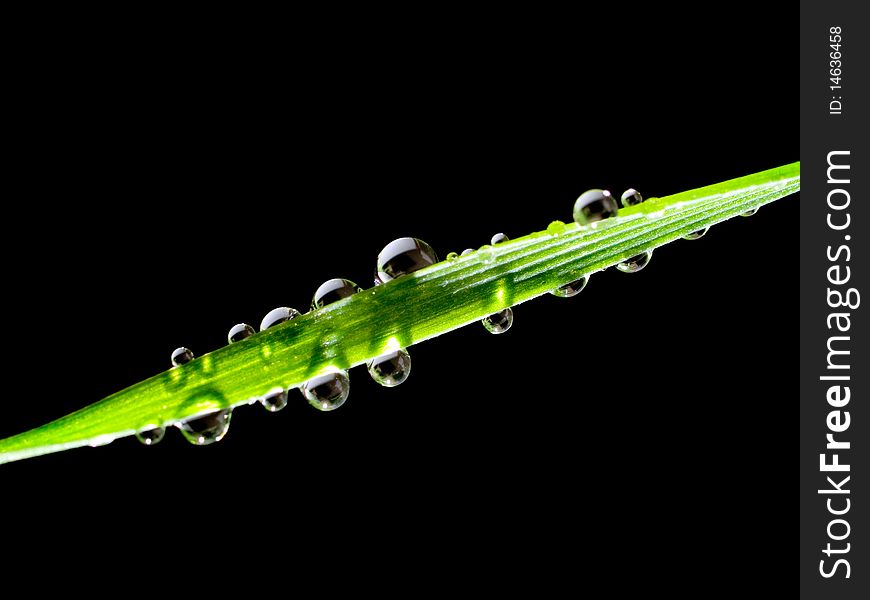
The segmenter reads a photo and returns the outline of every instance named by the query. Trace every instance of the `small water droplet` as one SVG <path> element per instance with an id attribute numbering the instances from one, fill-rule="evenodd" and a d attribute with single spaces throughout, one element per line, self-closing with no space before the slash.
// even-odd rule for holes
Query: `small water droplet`
<path id="1" fill-rule="evenodd" d="M 643 197 L 638 191 L 633 188 L 630 188 L 624 192 L 621 197 L 621 202 L 623 207 L 627 207 L 632 206 L 639 204 L 643 202 Z"/>
<path id="2" fill-rule="evenodd" d="M 446 257 L 447 262 L 452 262 L 456 261 L 459 257 L 459 254 L 455 252 L 450 252 Z"/>
<path id="3" fill-rule="evenodd" d="M 497 233 L 492 236 L 490 244 L 495 245 L 500 243 L 509 242 L 509 237 L 503 233 Z"/>
<path id="4" fill-rule="evenodd" d="M 264 408 L 271 412 L 276 412 L 286 407 L 288 403 L 288 391 L 282 388 L 275 388 L 260 399 L 260 402 Z"/>
<path id="5" fill-rule="evenodd" d="M 337 371 L 314 377 L 301 386 L 302 393 L 312 406 L 323 411 L 331 411 L 343 405 L 349 394 L 349 379 L 347 373 L 343 371 Z"/>
<path id="6" fill-rule="evenodd" d="M 232 409 L 225 409 L 206 414 L 201 416 L 177 423 L 176 426 L 190 443 L 197 445 L 208 445 L 220 441 L 225 436 L 228 431 L 232 414 Z"/>
<path id="7" fill-rule="evenodd" d="M 397 386 L 406 380 L 411 370 L 411 359 L 409 353 L 404 349 L 398 350 L 384 354 L 370 361 L 367 366 L 369 373 L 374 381 L 385 387 L 393 387 Z"/>
<path id="8" fill-rule="evenodd" d="M 608 190 L 596 189 L 592 189 L 585 192 L 576 200 L 573 211 L 574 221 L 581 225 L 586 225 L 612 217 L 617 215 L 618 209 L 616 201 Z"/>
<path id="9" fill-rule="evenodd" d="M 740 214 L 740 216 L 745 217 L 749 217 L 754 215 L 758 212 L 759 208 L 760 207 L 756 207 L 746 212 Z"/>
<path id="10" fill-rule="evenodd" d="M 507 308 L 503 310 L 488 316 L 481 321 L 484 327 L 492 334 L 500 334 L 509 330 L 513 322 L 513 312 L 511 308 Z"/>
<path id="11" fill-rule="evenodd" d="M 616 265 L 616 269 L 625 273 L 634 273 L 640 271 L 648 265 L 652 256 L 652 251 L 650 250 L 632 257 Z"/>
<path id="12" fill-rule="evenodd" d="M 699 239 L 705 235 L 709 231 L 710 227 L 707 227 L 702 230 L 699 230 L 686 235 L 683 239 L 690 240 L 695 240 Z"/>
<path id="13" fill-rule="evenodd" d="M 229 330 L 228 337 L 228 343 L 232 344 L 233 343 L 239 342 L 249 337 L 255 333 L 255 331 L 253 327 L 245 323 L 240 323 L 235 325 Z"/>
<path id="14" fill-rule="evenodd" d="M 495 259 L 495 251 L 492 245 L 487 244 L 479 248 L 478 252 L 481 260 L 485 264 L 491 264 Z"/>
<path id="15" fill-rule="evenodd" d="M 563 233 L 567 225 L 561 221 L 557 220 L 550 223 L 547 228 L 547 232 L 553 236 L 557 236 Z"/>
<path id="16" fill-rule="evenodd" d="M 185 347 L 178 347 L 172 352 L 171 361 L 174 368 L 190 362 L 194 359 L 194 355 L 192 351 Z"/>
<path id="17" fill-rule="evenodd" d="M 579 294 L 584 289 L 588 282 L 589 276 L 584 276 L 579 279 L 559 287 L 551 292 L 551 294 L 558 297 L 569 298 Z"/>
<path id="18" fill-rule="evenodd" d="M 162 427 L 151 427 L 151 428 L 139 430 L 136 434 L 136 439 L 141 443 L 147 446 L 155 445 L 163 439 L 165 434 L 165 429 Z"/>
<path id="19" fill-rule="evenodd" d="M 461 256 L 464 256 L 474 252 L 475 251 L 471 248 L 467 248 L 461 252 Z"/>
<path id="20" fill-rule="evenodd" d="M 320 285 L 314 294 L 311 305 L 311 309 L 318 309 L 351 296 L 363 290 L 353 282 L 347 279 L 335 278 L 327 281 Z"/>
<path id="21" fill-rule="evenodd" d="M 300 313 L 295 309 L 287 307 L 278 307 L 269 312 L 262 320 L 260 326 L 260 331 L 262 331 L 297 317 Z"/>
<path id="22" fill-rule="evenodd" d="M 377 262 L 376 281 L 383 283 L 395 278 L 412 273 L 438 262 L 438 258 L 435 252 L 427 243 L 415 238 L 405 237 L 393 241 L 384 248 L 379 255 Z"/>

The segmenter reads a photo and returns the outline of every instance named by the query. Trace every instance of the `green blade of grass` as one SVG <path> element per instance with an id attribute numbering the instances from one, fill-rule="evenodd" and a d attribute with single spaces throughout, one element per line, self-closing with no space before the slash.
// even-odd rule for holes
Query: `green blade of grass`
<path id="1" fill-rule="evenodd" d="M 325 370 L 351 368 L 392 349 L 407 347 L 466 325 L 505 308 L 534 298 L 569 282 L 753 209 L 800 190 L 800 163 L 793 164 L 666 197 L 658 198 L 619 211 L 619 216 L 585 227 L 555 222 L 545 230 L 430 267 L 363 292 L 260 333 L 155 376 L 51 423 L 0 441 L 0 463 L 88 445 L 102 445 L 147 426 L 168 425 L 204 413 L 249 402 L 277 387 L 293 388 Z"/>

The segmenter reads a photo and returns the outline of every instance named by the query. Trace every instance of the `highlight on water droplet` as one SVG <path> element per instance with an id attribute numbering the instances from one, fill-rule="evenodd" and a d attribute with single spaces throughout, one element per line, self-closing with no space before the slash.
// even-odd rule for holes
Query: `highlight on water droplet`
<path id="1" fill-rule="evenodd" d="M 630 188 L 621 195 L 621 202 L 623 207 L 627 207 L 632 206 L 639 204 L 643 202 L 643 197 L 638 191 L 633 188 Z"/>
<path id="2" fill-rule="evenodd" d="M 358 285 L 347 279 L 339 278 L 335 278 L 327 281 L 319 286 L 314 295 L 311 304 L 311 309 L 318 309 L 346 298 L 363 291 Z"/>
<path id="3" fill-rule="evenodd" d="M 203 446 L 212 444 L 219 441 L 224 438 L 228 431 L 232 414 L 232 408 L 216 411 L 177 423 L 176 426 L 179 429 L 186 440 L 195 445 Z"/>
<path id="4" fill-rule="evenodd" d="M 415 272 L 438 262 L 438 258 L 432 247 L 425 242 L 416 238 L 404 237 L 393 241 L 384 248 L 378 256 L 375 280 L 380 283 L 384 283 L 392 279 Z"/>
<path id="5" fill-rule="evenodd" d="M 282 388 L 278 387 L 265 394 L 260 400 L 261 405 L 267 410 L 271 412 L 278 412 L 287 406 L 288 402 L 288 391 Z"/>
<path id="6" fill-rule="evenodd" d="M 178 347 L 171 353 L 171 361 L 173 368 L 190 362 L 194 359 L 194 355 L 192 351 L 185 347 Z"/>
<path id="7" fill-rule="evenodd" d="M 632 257 L 616 265 L 616 269 L 625 273 L 635 273 L 646 267 L 649 263 L 653 254 L 651 249 L 641 254 Z"/>
<path id="8" fill-rule="evenodd" d="M 502 243 L 509 241 L 509 237 L 503 233 L 495 233 L 492 237 L 490 242 L 493 246 L 497 244 Z"/>
<path id="9" fill-rule="evenodd" d="M 509 330 L 513 322 L 513 312 L 511 308 L 506 308 L 506 309 L 485 317 L 481 322 L 488 331 L 493 334 L 501 334 Z"/>
<path id="10" fill-rule="evenodd" d="M 163 439 L 165 434 L 165 429 L 162 427 L 151 426 L 151 427 L 140 429 L 135 435 L 136 439 L 141 443 L 147 446 L 155 445 Z"/>
<path id="11" fill-rule="evenodd" d="M 260 326 L 260 331 L 263 331 L 269 328 L 290 320 L 299 316 L 301 314 L 296 309 L 285 307 L 278 307 L 266 314 L 262 320 Z"/>
<path id="12" fill-rule="evenodd" d="M 758 212 L 759 208 L 760 207 L 757 207 L 750 210 L 740 214 L 740 216 L 745 217 L 749 217 L 754 215 Z"/>
<path id="13" fill-rule="evenodd" d="M 228 333 L 228 344 L 239 342 L 253 335 L 256 332 L 252 326 L 245 323 L 240 323 L 233 326 Z"/>
<path id="14" fill-rule="evenodd" d="M 474 252 L 474 249 L 470 248 L 467 248 L 461 252 L 460 256 L 464 256 L 470 254 Z"/>
<path id="15" fill-rule="evenodd" d="M 565 298 L 569 298 L 577 295 L 585 288 L 589 280 L 589 276 L 584 276 L 579 279 L 568 283 L 550 292 L 554 296 Z"/>
<path id="16" fill-rule="evenodd" d="M 701 230 L 696 231 L 691 233 L 684 236 L 683 239 L 688 240 L 695 240 L 699 239 L 705 235 L 709 231 L 710 227 L 708 226 Z"/>
<path id="17" fill-rule="evenodd" d="M 302 385 L 300 389 L 303 395 L 312 406 L 322 411 L 331 411 L 337 409 L 345 403 L 349 394 L 349 379 L 346 371 L 334 371 L 312 378 Z"/>
<path id="18" fill-rule="evenodd" d="M 616 201 L 608 190 L 598 189 L 592 189 L 583 193 L 576 201 L 574 205 L 573 214 L 574 220 L 580 225 L 586 225 L 618 215 L 618 207 Z"/>
<path id="19" fill-rule="evenodd" d="M 383 386 L 388 387 L 394 387 L 399 385 L 407 379 L 411 369 L 411 359 L 407 350 L 400 349 L 395 351 L 389 352 L 369 361 L 367 365 L 369 373 L 373 380 Z"/>

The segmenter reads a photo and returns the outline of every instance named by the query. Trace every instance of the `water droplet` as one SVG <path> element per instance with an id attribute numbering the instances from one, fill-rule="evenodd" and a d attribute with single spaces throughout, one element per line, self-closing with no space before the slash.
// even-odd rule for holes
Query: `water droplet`
<path id="1" fill-rule="evenodd" d="M 165 429 L 162 427 L 152 427 L 150 428 L 141 430 L 136 433 L 136 437 L 139 442 L 147 446 L 155 445 L 161 441 L 165 434 Z"/>
<path id="2" fill-rule="evenodd" d="M 232 409 L 225 409 L 210 413 L 175 424 L 186 439 L 190 442 L 196 445 L 208 445 L 220 441 L 225 436 L 228 431 L 232 414 Z"/>
<path id="3" fill-rule="evenodd" d="M 587 225 L 611 217 L 616 216 L 618 211 L 617 203 L 608 190 L 594 189 L 585 192 L 579 197 L 575 203 L 573 211 L 574 221 L 581 225 Z"/>
<path id="4" fill-rule="evenodd" d="M 511 308 L 507 308 L 483 319 L 481 322 L 486 329 L 491 333 L 496 334 L 500 334 L 509 330 L 513 322 L 513 312 Z"/>
<path id="5" fill-rule="evenodd" d="M 262 406 L 271 412 L 277 412 L 284 408 L 288 403 L 288 392 L 282 388 L 275 388 L 260 399 Z"/>
<path id="6" fill-rule="evenodd" d="M 588 282 L 589 276 L 584 276 L 579 279 L 561 286 L 555 290 L 552 291 L 551 294 L 558 297 L 570 298 L 580 293 L 584 289 Z"/>
<path id="7" fill-rule="evenodd" d="M 297 317 L 300 313 L 295 309 L 287 307 L 280 307 L 272 310 L 262 319 L 260 326 L 260 331 L 264 330 Z"/>
<path id="8" fill-rule="evenodd" d="M 194 358 L 193 352 L 189 349 L 185 347 L 178 347 L 172 353 L 171 358 L 171 362 L 174 368 L 175 367 L 191 362 Z"/>
<path id="9" fill-rule="evenodd" d="M 503 233 L 497 233 L 491 237 L 491 244 L 494 245 L 505 242 L 509 242 L 509 237 Z"/>
<path id="10" fill-rule="evenodd" d="M 740 214 L 740 216 L 745 217 L 749 217 L 754 215 L 758 212 L 759 208 L 760 207 L 756 207 L 746 212 Z"/>
<path id="11" fill-rule="evenodd" d="M 377 265 L 376 279 L 383 283 L 395 278 L 412 273 L 438 262 L 438 258 L 431 246 L 421 240 L 414 238 L 406 237 L 395 240 L 386 246 L 378 256 Z"/>
<path id="12" fill-rule="evenodd" d="M 255 333 L 255 331 L 253 327 L 245 323 L 240 323 L 235 325 L 229 330 L 228 337 L 228 343 L 232 344 L 243 340 L 249 337 Z"/>
<path id="13" fill-rule="evenodd" d="M 563 233 L 566 227 L 565 223 L 561 221 L 557 220 L 550 223 L 547 228 L 547 232 L 554 236 L 557 236 Z"/>
<path id="14" fill-rule="evenodd" d="M 311 305 L 311 309 L 318 309 L 351 296 L 362 291 L 362 289 L 350 280 L 338 278 L 334 278 L 327 281 L 319 286 L 314 295 Z"/>
<path id="15" fill-rule="evenodd" d="M 495 251 L 492 245 L 487 244 L 479 248 L 478 252 L 481 260 L 485 264 L 491 264 L 495 259 Z"/>
<path id="16" fill-rule="evenodd" d="M 625 273 L 634 273 L 640 271 L 648 265 L 652 256 L 652 251 L 650 250 L 632 257 L 616 265 L 616 269 Z"/>
<path id="17" fill-rule="evenodd" d="M 402 349 L 384 354 L 368 362 L 368 371 L 374 381 L 386 387 L 393 387 L 397 386 L 406 380 L 411 370 L 411 359 L 409 353 L 404 349 Z"/>
<path id="18" fill-rule="evenodd" d="M 686 235 L 683 239 L 690 240 L 696 240 L 702 238 L 711 228 L 707 227 L 702 230 L 696 231 Z"/>
<path id="19" fill-rule="evenodd" d="M 446 258 L 447 261 L 452 262 L 456 261 L 459 257 L 459 256 L 460 255 L 455 252 L 449 252 Z"/>
<path id="20" fill-rule="evenodd" d="M 621 202 L 623 207 L 627 207 L 632 206 L 639 204 L 643 202 L 643 197 L 638 191 L 633 188 L 630 188 L 624 192 L 621 197 Z"/>
<path id="21" fill-rule="evenodd" d="M 471 248 L 468 248 L 462 251 L 460 256 L 464 256 L 474 252 L 475 251 Z"/>
<path id="22" fill-rule="evenodd" d="M 329 373 L 315 377 L 303 384 L 300 389 L 311 405 L 320 410 L 325 411 L 334 410 L 344 404 L 349 394 L 349 379 L 347 373 L 343 371 Z"/>

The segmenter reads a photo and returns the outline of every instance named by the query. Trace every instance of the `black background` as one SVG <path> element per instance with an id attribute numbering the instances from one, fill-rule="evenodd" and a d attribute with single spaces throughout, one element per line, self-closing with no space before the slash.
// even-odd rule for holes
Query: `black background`
<path id="1" fill-rule="evenodd" d="M 171 349 L 184 344 L 200 354 L 225 344 L 227 328 L 241 320 L 255 325 L 275 305 L 305 309 L 320 282 L 341 275 L 368 287 L 378 251 L 394 238 L 411 234 L 427 241 L 441 254 L 481 245 L 499 230 L 514 238 L 570 217 L 573 200 L 588 187 L 637 188 L 647 197 L 666 195 L 798 160 L 797 35 L 780 17 L 750 25 L 723 14 L 687 30 L 660 13 L 655 20 L 551 15 L 541 22 L 465 21 L 380 34 L 331 31 L 324 37 L 236 44 L 233 39 L 130 51 L 123 44 L 80 41 L 67 52 L 52 53 L 20 93 L 29 132 L 18 153 L 28 184 L 11 198 L 22 212 L 5 223 L 30 242 L 7 242 L 4 280 L 10 312 L 7 380 L 21 387 L 6 397 L 0 437 L 36 426 L 167 368 Z M 701 241 L 676 243 L 657 250 L 649 267 L 638 274 L 598 273 L 576 299 L 545 297 L 517 307 L 511 332 L 495 338 L 476 324 L 411 349 L 414 372 L 399 389 L 379 388 L 360 367 L 351 371 L 351 399 L 334 414 L 313 411 L 294 390 L 290 407 L 273 415 L 256 406 L 237 409 L 227 439 L 211 447 L 191 447 L 174 431 L 152 449 L 128 439 L 0 467 L 5 499 L 23 513 L 40 505 L 56 524 L 96 518 L 124 540 L 150 528 L 161 547 L 253 531 L 290 540 L 305 526 L 368 531 L 354 541 L 379 540 L 401 555 L 407 546 L 448 544 L 443 571 L 474 570 L 481 555 L 546 556 L 552 539 L 577 550 L 559 558 L 578 572 L 612 579 L 628 572 L 651 584 L 680 582 L 688 574 L 737 588 L 786 552 L 784 495 L 791 486 L 784 442 L 795 421 L 797 334 L 797 197 L 792 197 L 714 228 Z M 764 31 L 763 55 L 746 38 Z"/>

